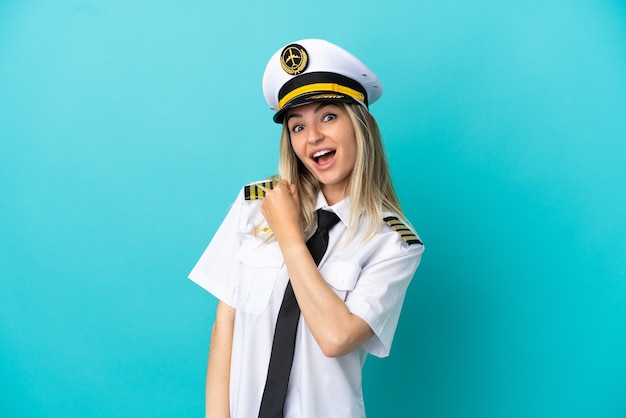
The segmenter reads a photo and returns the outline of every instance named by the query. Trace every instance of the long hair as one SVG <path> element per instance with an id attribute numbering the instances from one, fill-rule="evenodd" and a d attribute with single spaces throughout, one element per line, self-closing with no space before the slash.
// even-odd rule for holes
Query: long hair
<path id="1" fill-rule="evenodd" d="M 352 121 L 357 145 L 357 154 L 354 168 L 351 174 L 348 189 L 348 194 L 351 204 L 351 210 L 348 231 L 348 238 L 355 235 L 362 217 L 366 224 L 365 239 L 371 238 L 378 230 L 381 224 L 382 211 L 386 210 L 404 218 L 392 181 L 378 126 L 372 115 L 363 106 L 356 104 L 343 104 Z M 297 186 L 301 211 L 300 222 L 302 230 L 308 236 L 315 228 L 315 205 L 321 186 L 319 182 L 297 157 L 292 147 L 287 125 L 284 122 L 281 136 L 279 158 L 279 177 Z"/>

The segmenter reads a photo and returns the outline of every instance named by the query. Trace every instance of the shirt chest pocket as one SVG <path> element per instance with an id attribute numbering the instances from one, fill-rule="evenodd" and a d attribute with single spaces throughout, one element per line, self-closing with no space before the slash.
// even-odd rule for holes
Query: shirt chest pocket
<path id="1" fill-rule="evenodd" d="M 331 261 L 326 263 L 320 268 L 320 272 L 326 281 L 340 298 L 345 301 L 348 293 L 354 289 L 358 281 L 361 270 L 360 266 L 352 263 L 335 261 Z"/>
<path id="2" fill-rule="evenodd" d="M 244 240 L 237 253 L 237 257 L 240 263 L 240 272 L 237 301 L 237 309 L 252 314 L 261 314 L 267 307 L 275 284 L 284 262 L 280 249 L 276 242 L 266 243 L 261 243 L 257 240 Z"/>

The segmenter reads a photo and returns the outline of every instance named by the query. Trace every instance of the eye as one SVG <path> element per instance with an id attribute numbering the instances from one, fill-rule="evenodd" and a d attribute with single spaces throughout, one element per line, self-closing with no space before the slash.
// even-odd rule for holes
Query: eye
<path id="1" fill-rule="evenodd" d="M 304 128 L 304 126 L 299 124 L 298 124 L 291 126 L 291 131 L 295 133 L 301 132 Z"/>
<path id="2" fill-rule="evenodd" d="M 328 113 L 323 116 L 322 121 L 326 122 L 331 121 L 337 118 L 337 115 L 332 113 Z"/>

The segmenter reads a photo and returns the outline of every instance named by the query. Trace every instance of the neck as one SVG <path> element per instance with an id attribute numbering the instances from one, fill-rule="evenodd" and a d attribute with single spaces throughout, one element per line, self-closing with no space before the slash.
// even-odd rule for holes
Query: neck
<path id="1" fill-rule="evenodd" d="M 325 199 L 329 206 L 331 206 L 339 202 L 344 199 L 347 195 L 347 190 L 344 188 L 335 188 L 323 185 L 321 189 Z"/>

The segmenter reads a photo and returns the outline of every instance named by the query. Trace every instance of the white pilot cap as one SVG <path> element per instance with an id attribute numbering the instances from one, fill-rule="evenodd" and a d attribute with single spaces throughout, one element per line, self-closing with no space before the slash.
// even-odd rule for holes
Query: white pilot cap
<path id="1" fill-rule="evenodd" d="M 263 90 L 266 101 L 274 112 L 274 122 L 281 123 L 285 112 L 290 108 L 317 101 L 330 101 L 355 102 L 367 107 L 379 99 L 383 91 L 382 85 L 375 74 L 357 58 L 337 45 L 321 39 L 305 39 L 287 45 L 277 51 L 268 62 L 263 77 Z"/>

